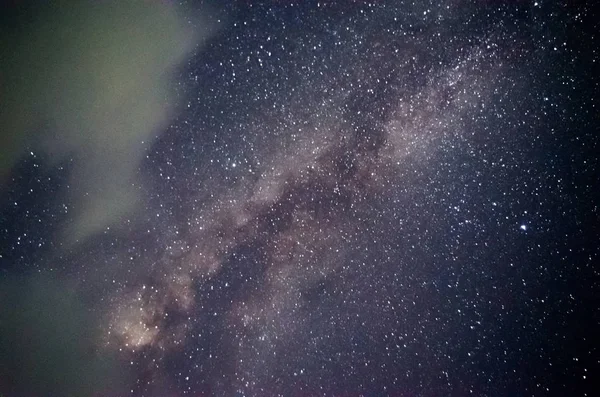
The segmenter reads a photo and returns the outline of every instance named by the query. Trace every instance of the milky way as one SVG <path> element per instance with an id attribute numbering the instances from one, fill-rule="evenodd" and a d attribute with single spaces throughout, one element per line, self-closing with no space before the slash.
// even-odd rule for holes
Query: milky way
<path id="1" fill-rule="evenodd" d="M 116 130 L 115 143 L 63 144 L 59 121 L 43 127 L 45 140 L 57 139 L 50 150 L 29 138 L 19 140 L 3 171 L 1 253 L 4 289 L 1 334 L 7 336 L 0 365 L 0 388 L 10 396 L 55 395 L 165 396 L 169 395 L 324 396 L 553 395 L 592 390 L 588 378 L 598 365 L 598 353 L 589 336 L 598 324 L 598 308 L 586 303 L 597 291 L 597 233 L 595 123 L 587 65 L 596 55 L 581 39 L 594 42 L 585 22 L 593 17 L 585 6 L 561 6 L 538 2 L 450 1 L 437 3 L 371 2 L 239 2 L 225 5 L 160 3 L 156 7 L 178 13 L 179 22 L 151 14 L 143 28 L 180 22 L 198 43 L 192 52 L 189 41 L 153 67 L 155 46 L 141 47 L 129 57 L 143 58 L 147 72 L 135 84 L 161 79 L 173 95 L 164 105 L 173 118 L 166 128 L 163 114 L 120 133 L 154 111 L 162 93 L 132 88 L 128 96 L 119 94 L 121 111 L 100 109 L 86 88 L 77 96 L 97 109 L 76 114 L 92 138 Z M 178 26 L 162 45 L 181 40 Z M 48 114 L 65 119 L 63 108 Z M 65 108 L 74 100 L 66 89 Z M 109 122 L 111 111 L 119 115 L 114 125 Z M 64 366 L 61 375 L 47 368 Z M 590 282 L 590 288 L 575 288 L 584 281 Z M 18 336 L 20 328 L 37 330 Z"/>

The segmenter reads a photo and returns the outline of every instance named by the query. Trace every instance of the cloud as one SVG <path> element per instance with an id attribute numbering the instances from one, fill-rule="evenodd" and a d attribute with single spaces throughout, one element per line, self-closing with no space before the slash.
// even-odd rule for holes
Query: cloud
<path id="1" fill-rule="evenodd" d="M 0 281 L 0 367 L 1 378 L 0 387 L 13 395 L 108 395 L 113 388 L 121 388 L 130 380 L 126 369 L 116 360 L 117 356 L 98 350 L 95 346 L 95 342 L 99 337 L 97 329 L 101 326 L 94 320 L 78 295 L 61 280 L 45 274 L 35 276 L 7 277 Z"/>
<path id="2" fill-rule="evenodd" d="M 3 56 L 0 62 L 0 123 L 2 130 L 0 137 L 0 183 L 5 182 L 16 165 L 28 151 L 43 153 L 52 165 L 65 164 L 70 168 L 70 198 L 75 214 L 64 230 L 65 241 L 69 243 L 84 239 L 119 220 L 138 205 L 141 180 L 137 169 L 147 149 L 166 126 L 173 112 L 176 98 L 173 91 L 176 68 L 211 30 L 205 20 L 196 21 L 194 30 L 182 16 L 182 11 L 170 3 L 157 1 L 66 1 L 51 1 L 41 7 L 12 6 L 14 21 L 1 31 Z"/>

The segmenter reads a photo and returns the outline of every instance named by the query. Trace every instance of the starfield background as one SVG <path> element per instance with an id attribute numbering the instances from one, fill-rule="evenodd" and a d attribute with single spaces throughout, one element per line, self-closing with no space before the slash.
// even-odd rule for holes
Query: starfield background
<path id="1" fill-rule="evenodd" d="M 598 16 L 586 2 L 537 0 L 347 1 L 54 1 L 2 1 L 0 23 L 0 396 L 594 396 L 599 367 L 599 201 Z"/>

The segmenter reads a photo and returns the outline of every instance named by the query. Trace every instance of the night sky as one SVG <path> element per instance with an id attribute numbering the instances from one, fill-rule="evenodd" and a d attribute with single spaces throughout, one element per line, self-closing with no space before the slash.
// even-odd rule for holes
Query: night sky
<path id="1" fill-rule="evenodd" d="M 592 396 L 600 393 L 591 383 L 600 369 L 599 185 L 598 32 L 599 17 L 586 2 L 538 0 L 346 1 L 103 1 L 2 1 L 0 27 L 0 396 Z"/>

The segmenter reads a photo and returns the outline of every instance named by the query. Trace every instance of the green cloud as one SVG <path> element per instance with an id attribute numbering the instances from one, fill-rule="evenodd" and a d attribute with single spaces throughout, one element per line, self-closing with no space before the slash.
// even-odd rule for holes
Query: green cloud
<path id="1" fill-rule="evenodd" d="M 75 203 L 74 216 L 65 232 L 66 242 L 80 240 L 105 228 L 133 209 L 138 201 L 139 178 L 137 170 L 147 148 L 165 126 L 171 116 L 175 99 L 173 92 L 175 70 L 209 30 L 201 20 L 194 25 L 204 26 L 204 31 L 192 30 L 178 8 L 167 2 L 146 0 L 102 1 L 57 0 L 35 7 L 15 8 L 15 20 L 0 32 L 0 104 L 0 125 L 2 129 L 0 136 L 0 182 L 9 176 L 14 166 L 30 150 L 43 152 L 54 163 L 73 160 L 71 199 Z"/>
<path id="2" fill-rule="evenodd" d="M 116 358 L 105 352 L 97 349 L 99 324 L 84 306 L 79 296 L 63 281 L 58 280 L 46 274 L 42 275 L 5 278 L 0 283 L 0 376 L 3 380 L 0 384 L 0 389 L 15 395 L 45 395 L 78 396 L 104 395 L 113 387 L 122 386 L 130 380 L 126 368 L 121 367 Z"/>

